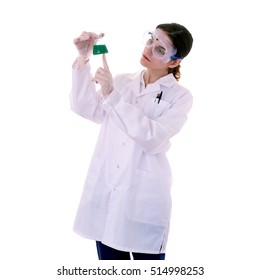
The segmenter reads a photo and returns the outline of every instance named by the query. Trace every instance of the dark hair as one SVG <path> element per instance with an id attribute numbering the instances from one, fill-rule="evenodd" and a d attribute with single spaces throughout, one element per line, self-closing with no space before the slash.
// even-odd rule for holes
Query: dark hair
<path id="1" fill-rule="evenodd" d="M 178 57 L 182 58 L 186 57 L 189 53 L 192 47 L 193 42 L 193 38 L 190 32 L 183 26 L 179 24 L 175 23 L 166 23 L 164 24 L 159 24 L 156 28 L 163 30 L 168 36 L 171 40 L 173 44 L 177 49 L 177 53 L 175 55 Z M 180 63 L 177 67 L 173 68 L 169 68 L 168 73 L 173 73 L 174 77 L 178 80 L 179 80 L 181 75 L 180 70 Z"/>

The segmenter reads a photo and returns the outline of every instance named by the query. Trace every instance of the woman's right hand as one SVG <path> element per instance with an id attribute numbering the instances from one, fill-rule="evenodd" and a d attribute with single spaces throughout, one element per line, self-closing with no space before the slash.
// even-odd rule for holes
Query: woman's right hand
<path id="1" fill-rule="evenodd" d="M 83 31 L 80 36 L 73 41 L 79 53 L 79 56 L 83 58 L 84 60 L 88 60 L 93 50 L 93 46 L 97 40 L 103 37 L 105 33 L 97 34 L 91 32 L 87 32 Z"/>

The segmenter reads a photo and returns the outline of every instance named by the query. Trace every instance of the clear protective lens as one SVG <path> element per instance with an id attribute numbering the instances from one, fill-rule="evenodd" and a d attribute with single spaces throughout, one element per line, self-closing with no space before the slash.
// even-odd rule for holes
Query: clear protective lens
<path id="1" fill-rule="evenodd" d="M 147 46 L 153 45 L 152 34 L 154 33 L 150 31 L 146 31 L 143 36 L 143 43 L 146 47 Z"/>
<path id="2" fill-rule="evenodd" d="M 145 32 L 144 36 L 143 37 L 143 42 L 146 47 L 151 47 L 153 56 L 157 59 L 160 60 L 165 63 L 170 61 L 172 57 L 173 56 L 177 53 L 177 49 L 173 47 L 170 43 L 168 39 L 166 39 L 163 35 L 162 36 L 158 30 L 154 31 L 155 32 L 149 31 Z"/>

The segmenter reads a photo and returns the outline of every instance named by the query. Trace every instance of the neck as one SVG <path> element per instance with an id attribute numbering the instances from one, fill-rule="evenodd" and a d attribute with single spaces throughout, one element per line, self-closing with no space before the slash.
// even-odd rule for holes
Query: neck
<path id="1" fill-rule="evenodd" d="M 149 84 L 151 84 L 155 82 L 162 77 L 168 74 L 168 72 L 167 71 L 163 72 L 159 71 L 158 72 L 156 71 L 152 71 L 148 69 L 146 69 L 144 73 L 144 77 L 145 87 Z"/>

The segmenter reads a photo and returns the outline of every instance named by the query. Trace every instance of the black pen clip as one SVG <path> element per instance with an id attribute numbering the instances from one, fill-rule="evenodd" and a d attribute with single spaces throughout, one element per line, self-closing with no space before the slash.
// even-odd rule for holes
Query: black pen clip
<path id="1" fill-rule="evenodd" d="M 160 103 L 163 92 L 162 90 L 160 93 L 158 93 L 154 101 L 155 103 L 158 98 L 158 105 Z"/>

